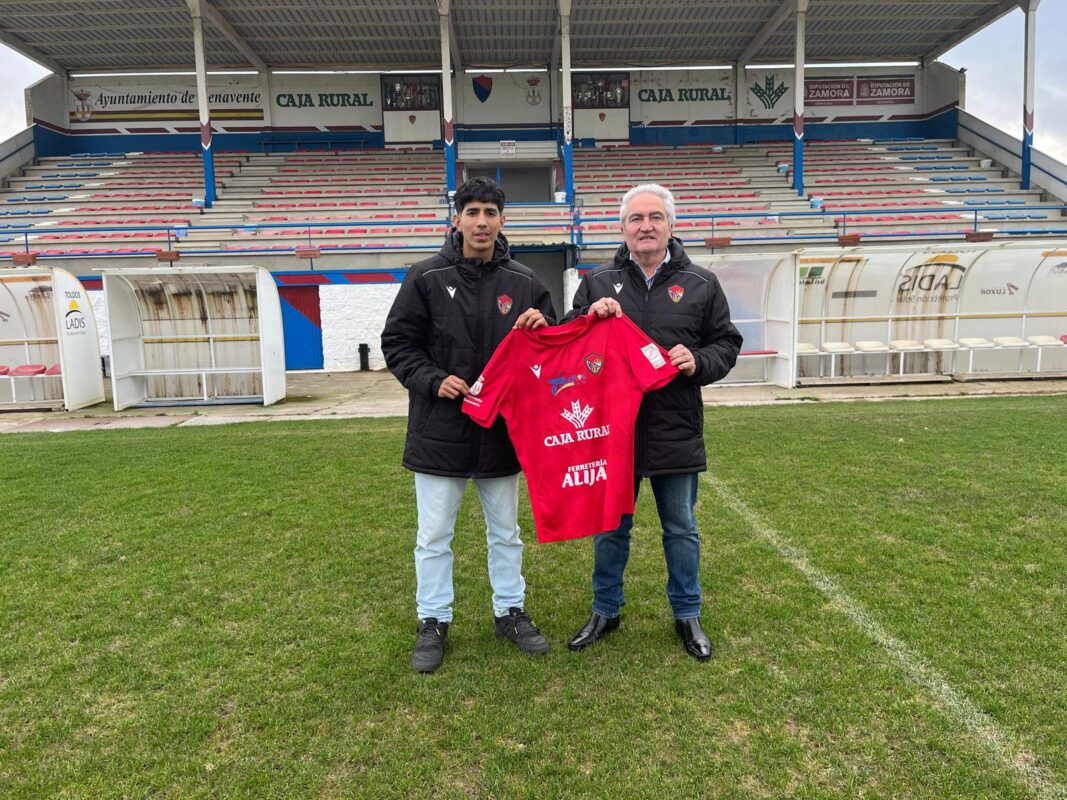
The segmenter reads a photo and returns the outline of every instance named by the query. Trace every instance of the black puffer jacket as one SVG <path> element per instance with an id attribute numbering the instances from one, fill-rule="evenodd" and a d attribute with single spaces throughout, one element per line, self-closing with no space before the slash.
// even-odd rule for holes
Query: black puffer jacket
<path id="1" fill-rule="evenodd" d="M 576 293 L 569 318 L 588 311 L 591 304 L 604 296 L 618 300 L 625 314 L 666 351 L 681 343 L 693 352 L 698 368 L 692 377 L 680 375 L 668 385 L 644 396 L 636 425 L 635 473 L 643 476 L 704 471 L 707 463 L 703 435 L 703 408 L 700 387 L 723 378 L 734 366 L 743 338 L 731 322 L 728 304 L 717 278 L 710 271 L 692 264 L 678 238 L 669 241 L 669 259 L 648 289 L 642 270 L 631 260 L 627 245 L 621 245 L 612 261 L 600 265 L 583 278 Z"/>
<path id="2" fill-rule="evenodd" d="M 382 335 L 382 348 L 388 368 L 409 391 L 409 414 L 403 465 L 413 471 L 437 475 L 485 478 L 516 474 L 520 468 L 502 417 L 489 430 L 480 427 L 461 411 L 462 398 L 453 400 L 437 397 L 443 379 L 454 373 L 472 386 L 498 345 L 511 330 L 519 314 L 532 307 L 540 310 L 551 325 L 556 321 L 549 291 L 530 269 L 510 258 L 508 242 L 499 235 L 491 262 L 463 258 L 461 233 L 454 231 L 438 255 L 413 265 L 405 278 L 391 308 Z"/>

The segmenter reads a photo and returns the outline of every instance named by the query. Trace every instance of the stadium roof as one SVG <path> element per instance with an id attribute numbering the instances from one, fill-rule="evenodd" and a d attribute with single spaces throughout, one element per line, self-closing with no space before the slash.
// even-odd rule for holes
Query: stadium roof
<path id="1" fill-rule="evenodd" d="M 434 69 L 440 67 L 439 0 L 202 0 L 208 69 Z M 571 0 L 571 48 L 573 68 L 791 62 L 793 55 L 793 0 Z M 192 26 L 188 0 L 0 0 L 0 41 L 56 72 L 191 70 L 193 66 Z M 806 33 L 807 62 L 930 60 L 1017 7 L 1016 0 L 810 0 Z M 451 0 L 453 62 L 466 67 L 543 67 L 559 64 L 560 18 L 556 0 Z"/>

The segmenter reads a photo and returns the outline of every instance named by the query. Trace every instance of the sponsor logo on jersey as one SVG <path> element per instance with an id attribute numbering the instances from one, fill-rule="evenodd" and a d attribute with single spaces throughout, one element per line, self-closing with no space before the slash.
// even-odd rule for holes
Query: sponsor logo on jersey
<path id="1" fill-rule="evenodd" d="M 584 485 L 589 486 L 607 480 L 607 473 L 606 468 L 607 462 L 604 458 L 595 461 L 569 466 L 563 477 L 562 488 L 571 488 Z"/>
<path id="2" fill-rule="evenodd" d="M 502 315 L 506 315 L 511 310 L 513 302 L 509 296 L 505 294 L 498 297 L 497 299 L 498 309 Z"/>
<path id="3" fill-rule="evenodd" d="M 601 354 L 591 353 L 585 357 L 585 364 L 589 372 L 594 375 L 598 375 L 603 366 L 604 358 Z"/>
<path id="4" fill-rule="evenodd" d="M 671 300 L 676 303 L 680 302 L 684 294 L 684 288 L 676 284 L 668 288 L 668 293 Z"/>
<path id="5" fill-rule="evenodd" d="M 454 298 L 456 291 L 456 287 L 454 286 L 447 286 L 446 288 L 451 298 L 455 299 Z"/>
<path id="6" fill-rule="evenodd" d="M 592 406 L 587 405 L 583 408 L 578 400 L 572 401 L 570 409 L 565 409 L 561 412 L 561 416 L 573 425 L 577 429 L 583 428 L 589 416 L 593 410 Z"/>
<path id="7" fill-rule="evenodd" d="M 540 378 L 541 370 L 542 368 L 540 364 L 531 365 L 531 369 L 536 378 Z"/>
<path id="8" fill-rule="evenodd" d="M 575 432 L 565 431 L 555 434 L 549 434 L 544 438 L 543 443 L 545 447 L 554 447 L 602 438 L 610 435 L 610 424 L 585 428 L 576 428 Z"/>
<path id="9" fill-rule="evenodd" d="M 588 405 L 583 406 L 579 400 L 573 400 L 569 409 L 561 410 L 561 416 L 573 425 L 576 431 L 564 431 L 557 434 L 549 434 L 544 438 L 543 443 L 545 447 L 552 447 L 571 444 L 605 437 L 610 435 L 610 425 L 606 424 L 598 426 L 584 427 L 594 409 Z"/>
<path id="10" fill-rule="evenodd" d="M 654 343 L 649 343 L 641 348 L 642 353 L 653 367 L 657 369 L 665 365 L 665 361 L 661 354 L 658 346 Z"/>
<path id="11" fill-rule="evenodd" d="M 551 388 L 551 395 L 554 397 L 564 390 L 573 386 L 583 383 L 586 378 L 585 374 L 574 374 L 576 375 L 562 376 L 547 379 L 547 383 Z"/>

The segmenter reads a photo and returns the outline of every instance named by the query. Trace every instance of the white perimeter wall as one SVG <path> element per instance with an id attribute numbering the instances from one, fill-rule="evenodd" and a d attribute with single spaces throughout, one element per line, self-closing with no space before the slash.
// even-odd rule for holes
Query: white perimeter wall
<path id="1" fill-rule="evenodd" d="M 108 320 L 107 307 L 104 292 L 101 290 L 97 291 L 86 291 L 96 320 L 98 333 L 100 352 L 102 356 L 109 356 L 111 353 L 108 332 Z"/>
<path id="2" fill-rule="evenodd" d="M 367 343 L 370 348 L 369 364 L 371 369 L 382 369 L 386 366 L 381 350 L 381 335 L 389 309 L 399 290 L 399 284 L 371 285 L 321 285 L 319 290 L 323 343 L 324 371 L 359 370 L 359 343 Z"/>

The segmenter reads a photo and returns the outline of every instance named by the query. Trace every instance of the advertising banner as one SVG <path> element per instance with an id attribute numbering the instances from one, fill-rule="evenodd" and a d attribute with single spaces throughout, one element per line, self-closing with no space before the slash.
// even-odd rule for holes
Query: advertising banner
<path id="1" fill-rule="evenodd" d="M 854 77 L 844 78 L 818 78 L 805 80 L 805 106 L 823 106 L 850 105 L 854 103 L 856 81 Z"/>
<path id="2" fill-rule="evenodd" d="M 874 118 L 871 114 L 887 119 L 920 112 L 919 83 L 914 73 L 889 75 L 870 72 L 820 69 L 816 76 L 805 76 L 804 106 L 813 112 L 805 115 L 829 119 L 847 119 L 851 117 Z M 740 118 L 764 121 L 788 122 L 792 120 L 794 80 L 793 69 L 746 69 L 744 77 L 744 95 Z M 893 106 L 880 111 L 865 106 Z"/>
<path id="3" fill-rule="evenodd" d="M 885 77 L 866 77 L 857 79 L 857 105 L 906 105 L 914 103 L 916 98 L 915 89 L 915 78 L 911 76 L 889 76 Z"/>
<path id="4" fill-rule="evenodd" d="M 199 117 L 196 86 L 193 77 L 154 76 L 149 78 L 128 78 L 127 82 L 117 83 L 118 78 L 77 80 L 70 83 L 68 101 L 69 122 L 72 129 L 105 125 L 110 128 L 142 127 L 147 125 L 166 129 L 178 122 L 182 127 L 198 125 Z M 208 101 L 213 122 L 261 125 L 264 118 L 264 96 L 256 76 L 212 76 L 208 88 Z"/>
<path id="5" fill-rule="evenodd" d="M 732 70 L 649 71 L 632 72 L 631 105 L 634 120 L 647 124 L 703 124 L 731 119 L 734 114 Z"/>
<path id="6" fill-rule="evenodd" d="M 52 273 L 53 285 L 53 299 L 59 347 L 62 354 L 64 396 L 67 409 L 76 409 L 104 401 L 104 395 L 97 327 L 93 310 L 84 287 L 76 277 L 62 269 L 54 269 Z"/>

